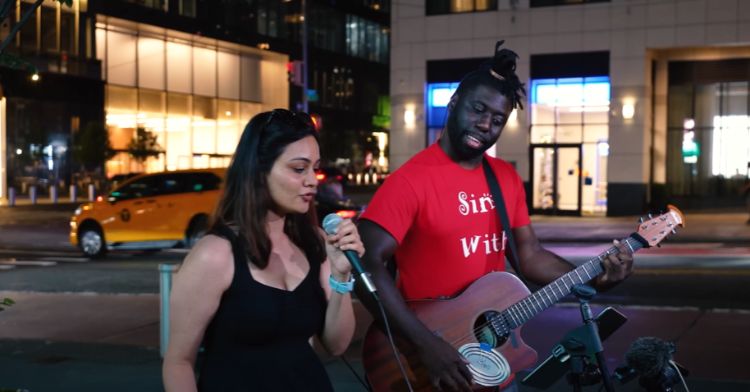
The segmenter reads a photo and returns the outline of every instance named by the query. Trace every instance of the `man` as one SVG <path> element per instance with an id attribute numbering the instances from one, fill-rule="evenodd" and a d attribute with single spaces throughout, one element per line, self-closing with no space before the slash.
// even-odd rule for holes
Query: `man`
<path id="1" fill-rule="evenodd" d="M 490 272 L 504 270 L 506 241 L 482 167 L 482 160 L 487 158 L 500 184 L 517 248 L 521 275 L 535 284 L 547 284 L 574 268 L 571 264 L 541 246 L 530 224 L 522 181 L 510 164 L 484 154 L 498 139 L 513 109 L 522 105 L 525 93 L 523 85 L 515 73 L 516 53 L 500 47 L 502 41 L 497 43 L 494 60 L 465 76 L 448 104 L 449 113 L 445 130 L 438 141 L 413 157 L 389 177 L 374 196 L 358 226 L 367 251 L 364 257 L 365 268 L 370 272 L 391 325 L 399 336 L 414 346 L 434 388 L 438 390 L 470 390 L 472 378 L 465 361 L 454 347 L 429 331 L 407 306 L 403 300 L 454 297 L 477 279 Z M 620 243 L 619 254 L 604 259 L 605 273 L 593 281 L 598 289 L 608 288 L 625 278 L 632 270 L 632 254 Z M 384 265 L 395 257 L 398 270 L 398 289 Z M 373 314 L 378 315 L 378 309 L 365 292 L 359 295 Z"/>

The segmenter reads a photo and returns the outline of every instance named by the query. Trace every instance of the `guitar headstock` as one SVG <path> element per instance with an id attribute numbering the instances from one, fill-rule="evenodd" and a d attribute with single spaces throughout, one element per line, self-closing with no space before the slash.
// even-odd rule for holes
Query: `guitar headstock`
<path id="1" fill-rule="evenodd" d="M 677 226 L 684 227 L 685 223 L 684 215 L 678 208 L 672 205 L 667 205 L 667 212 L 644 221 L 639 224 L 637 232 L 640 236 L 648 242 L 649 246 L 654 246 L 659 244 L 667 235 L 676 233 Z"/>

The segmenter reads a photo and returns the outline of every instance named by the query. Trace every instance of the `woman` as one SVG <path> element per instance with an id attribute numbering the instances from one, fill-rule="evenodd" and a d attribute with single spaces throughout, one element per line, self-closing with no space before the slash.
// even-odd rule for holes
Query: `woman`
<path id="1" fill-rule="evenodd" d="M 325 348 L 334 356 L 343 353 L 351 341 L 355 325 L 350 292 L 352 283 L 349 264 L 341 251 L 354 250 L 362 256 L 364 249 L 353 222 L 345 220 L 334 235 L 327 236 L 316 226 L 314 212 L 311 208 L 317 187 L 315 171 L 320 161 L 317 134 L 308 115 L 280 109 L 256 115 L 246 126 L 228 171 L 224 190 L 215 214 L 213 228 L 189 253 L 175 278 L 171 295 L 170 338 L 163 366 L 163 379 L 167 391 L 260 391 L 273 390 L 296 391 L 330 391 L 332 387 L 324 368 L 308 342 L 316 334 Z M 201 345 L 206 349 L 196 385 L 194 374 L 196 353 Z"/>

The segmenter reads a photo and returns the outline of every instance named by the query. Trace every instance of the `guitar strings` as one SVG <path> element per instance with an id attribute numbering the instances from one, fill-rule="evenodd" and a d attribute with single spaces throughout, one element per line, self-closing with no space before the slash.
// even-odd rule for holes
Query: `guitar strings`
<path id="1" fill-rule="evenodd" d="M 492 320 L 498 319 L 504 312 L 508 312 L 512 307 L 520 304 L 526 301 L 536 293 L 544 289 L 543 287 L 542 289 L 535 292 L 495 315 L 487 319 L 488 321 L 478 325 L 468 334 L 461 336 L 448 343 L 455 346 L 456 346 L 465 342 L 470 343 L 484 329 L 488 327 L 492 324 Z M 616 246 L 612 246 L 604 252 L 586 262 L 585 264 L 597 261 L 601 262 L 608 256 L 612 254 L 618 254 L 619 250 Z M 639 241 L 635 240 L 631 236 L 621 241 L 627 245 L 629 249 L 638 249 L 642 246 Z M 547 285 L 545 288 L 562 279 L 567 273 L 566 274 Z M 516 318 L 521 319 L 527 318 L 525 315 L 517 315 Z M 515 328 L 510 328 L 510 325 L 506 325 L 508 328 L 508 332 Z M 497 332 L 491 327 L 493 334 Z M 500 320 L 501 322 L 506 323 L 506 320 Z M 634 240 L 633 244 L 629 243 Z M 569 286 L 566 290 L 570 290 Z M 559 297 L 555 302 L 559 301 Z M 457 322 L 453 324 L 459 324 Z M 592 280 L 596 278 L 595 276 Z M 533 309 L 533 304 L 531 308 Z"/>

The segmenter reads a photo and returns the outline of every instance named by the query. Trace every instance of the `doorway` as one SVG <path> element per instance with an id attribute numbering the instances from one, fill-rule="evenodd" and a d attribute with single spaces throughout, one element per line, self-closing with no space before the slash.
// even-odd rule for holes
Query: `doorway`
<path id="1" fill-rule="evenodd" d="M 582 166 L 582 144 L 531 144 L 530 152 L 532 188 L 531 193 L 531 208 L 533 213 L 556 215 L 569 215 L 580 216 L 582 207 L 582 187 L 583 183 Z"/>

